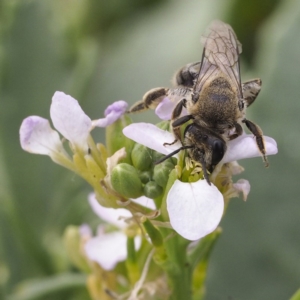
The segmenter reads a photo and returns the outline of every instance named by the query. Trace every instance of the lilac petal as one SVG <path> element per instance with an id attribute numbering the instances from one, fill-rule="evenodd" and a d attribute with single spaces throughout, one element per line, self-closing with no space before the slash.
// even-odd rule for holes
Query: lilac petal
<path id="1" fill-rule="evenodd" d="M 107 270 L 111 270 L 115 267 L 117 263 L 122 261 L 126 259 L 127 255 L 127 239 L 126 235 L 119 231 L 105 234 L 95 237 L 89 240 L 84 246 L 86 254 L 89 259 L 98 263 L 103 269 Z M 141 237 L 136 235 L 135 240 L 135 249 L 138 250 L 141 245 Z"/>
<path id="2" fill-rule="evenodd" d="M 107 127 L 107 126 L 112 124 L 113 123 L 117 120 L 126 112 L 128 105 L 125 101 L 121 100 L 119 101 L 117 101 L 107 107 L 105 111 L 105 118 L 97 119 L 99 120 L 94 120 L 92 121 L 93 125 L 93 127 L 97 126 L 98 127 Z"/>
<path id="3" fill-rule="evenodd" d="M 172 101 L 167 97 L 165 97 L 158 105 L 155 110 L 156 115 L 161 119 L 164 120 L 170 120 L 172 116 L 172 113 L 177 103 L 173 101 Z"/>
<path id="4" fill-rule="evenodd" d="M 207 235 L 216 229 L 222 217 L 224 206 L 224 202 L 222 194 L 219 191 L 212 183 L 211 187 L 204 179 L 193 183 L 186 183 L 176 180 L 169 192 L 167 198 L 167 208 L 169 215 L 171 225 L 176 232 L 188 240 L 197 240 Z"/>
<path id="5" fill-rule="evenodd" d="M 51 128 L 48 120 L 37 116 L 30 116 L 23 120 L 19 131 L 20 135 L 20 141 L 22 149 L 29 152 L 37 154 L 47 155 L 51 156 L 56 152 L 63 152 L 63 147 L 61 141 L 57 132 Z"/>
<path id="6" fill-rule="evenodd" d="M 242 192 L 243 196 L 243 200 L 246 201 L 247 199 L 247 197 L 250 191 L 250 184 L 248 180 L 243 179 L 239 179 L 236 183 L 233 184 L 233 186 L 238 192 Z"/>
<path id="7" fill-rule="evenodd" d="M 255 139 L 252 135 L 247 135 L 245 134 L 229 142 L 228 143 L 228 148 L 222 161 L 224 163 L 243 159 L 248 158 L 262 156 L 257 146 Z M 271 137 L 263 136 L 264 140 L 266 149 L 266 155 L 272 155 L 277 154 L 278 150 L 276 141 Z"/>
<path id="8" fill-rule="evenodd" d="M 141 197 L 135 199 L 131 199 L 131 201 L 141 205 L 150 209 L 156 210 L 156 206 L 153 200 L 154 199 L 151 199 L 145 196 L 141 196 Z"/>
<path id="9" fill-rule="evenodd" d="M 54 97 L 53 95 L 50 111 L 51 118 L 54 126 L 62 135 L 74 145 L 82 149 L 87 150 L 87 141 L 91 127 L 91 119 L 84 113 L 79 104 L 77 100 L 72 97 L 61 92 L 55 92 Z"/>
<path id="10" fill-rule="evenodd" d="M 100 205 L 96 198 L 94 193 L 90 193 L 92 194 L 89 194 L 88 199 L 90 205 L 95 214 L 96 214 L 103 220 L 110 224 L 112 224 L 117 227 L 121 229 L 126 228 L 127 224 L 124 219 L 124 218 L 128 218 L 132 217 L 132 216 L 131 212 L 126 209 L 122 208 L 116 208 L 118 209 L 111 208 L 107 208 Z"/>
<path id="11" fill-rule="evenodd" d="M 123 129 L 123 134 L 127 137 L 135 141 L 136 142 L 156 151 L 166 155 L 181 147 L 181 143 L 177 141 L 174 145 L 166 146 L 162 145 L 165 143 L 172 143 L 175 139 L 173 134 L 167 131 L 162 130 L 152 124 L 148 123 L 134 123 L 129 125 Z"/>

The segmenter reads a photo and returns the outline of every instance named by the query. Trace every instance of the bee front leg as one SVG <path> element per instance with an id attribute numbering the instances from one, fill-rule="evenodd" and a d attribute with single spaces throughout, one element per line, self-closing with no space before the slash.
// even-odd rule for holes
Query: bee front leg
<path id="1" fill-rule="evenodd" d="M 131 113 L 140 112 L 150 109 L 155 109 L 162 100 L 166 97 L 169 90 L 170 89 L 160 87 L 158 88 L 154 88 L 149 91 L 144 95 L 142 100 L 135 103 L 127 112 L 127 113 Z"/>
<path id="2" fill-rule="evenodd" d="M 181 114 L 183 107 L 185 107 L 186 103 L 186 99 L 183 99 L 179 101 L 172 113 L 172 120 L 176 120 L 173 122 L 172 121 L 172 126 L 173 132 L 175 136 L 175 140 L 171 143 L 164 143 L 164 145 L 172 145 L 178 141 L 179 139 L 181 142 L 181 138 L 180 125 L 181 125 L 185 123 L 193 117 L 189 115 L 188 116 L 184 116 L 180 118 L 179 117 Z"/>
<path id="3" fill-rule="evenodd" d="M 256 142 L 260 152 L 262 153 L 264 162 L 266 167 L 270 166 L 269 165 L 266 155 L 265 145 L 264 142 L 263 137 L 263 133 L 260 127 L 254 123 L 246 119 L 245 119 L 241 122 L 245 123 L 248 128 L 254 135 L 256 139 Z"/>

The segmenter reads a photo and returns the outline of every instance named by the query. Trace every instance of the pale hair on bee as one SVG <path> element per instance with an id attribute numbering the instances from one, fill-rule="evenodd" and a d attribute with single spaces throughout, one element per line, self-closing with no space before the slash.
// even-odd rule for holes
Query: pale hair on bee
<path id="1" fill-rule="evenodd" d="M 145 94 L 142 100 L 133 105 L 128 112 L 139 112 L 150 108 L 154 109 L 167 97 L 176 104 L 171 117 L 171 125 L 175 139 L 173 143 L 180 140 L 183 146 L 161 159 L 158 164 L 182 150 L 187 150 L 189 158 L 201 164 L 205 179 L 210 184 L 209 175 L 222 159 L 227 149 L 227 142 L 240 136 L 243 132 L 243 123 L 254 134 L 258 148 L 261 153 L 266 166 L 268 166 L 264 141 L 262 131 L 259 126 L 246 118 L 246 110 L 256 99 L 261 89 L 261 80 L 257 78 L 243 83 L 241 82 L 239 57 L 242 52 L 242 46 L 231 26 L 221 21 L 217 20 L 212 22 L 201 39 L 204 48 L 201 61 L 187 64 L 176 73 L 173 79 L 174 87 L 170 88 L 161 87 L 152 89 Z M 190 121 L 181 135 L 181 126 Z M 183 116 L 183 108 L 188 112 Z"/>

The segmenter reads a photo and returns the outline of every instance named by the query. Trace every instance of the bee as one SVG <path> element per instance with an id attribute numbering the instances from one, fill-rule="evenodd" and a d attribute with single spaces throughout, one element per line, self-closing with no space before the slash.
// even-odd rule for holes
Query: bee
<path id="1" fill-rule="evenodd" d="M 187 150 L 188 156 L 193 160 L 201 164 L 205 180 L 210 184 L 209 175 L 223 158 L 227 148 L 227 142 L 236 138 L 243 133 L 243 123 L 252 132 L 255 137 L 258 148 L 261 153 L 266 166 L 268 165 L 262 131 L 259 126 L 246 118 L 246 110 L 256 99 L 261 89 L 261 79 L 254 79 L 241 84 L 239 56 L 243 49 L 231 26 L 220 21 L 213 21 L 201 39 L 203 47 L 202 61 L 188 64 L 179 70 L 174 77 L 175 88 L 155 88 L 149 91 L 144 95 L 143 99 L 132 106 L 129 112 L 135 112 L 157 107 L 166 96 L 176 104 L 171 117 L 171 124 L 175 138 L 174 143 L 179 140 L 183 144 L 180 148 L 155 163 L 161 162 L 182 150 Z M 180 127 L 189 122 L 182 135 Z M 185 107 L 187 114 L 182 114 Z"/>

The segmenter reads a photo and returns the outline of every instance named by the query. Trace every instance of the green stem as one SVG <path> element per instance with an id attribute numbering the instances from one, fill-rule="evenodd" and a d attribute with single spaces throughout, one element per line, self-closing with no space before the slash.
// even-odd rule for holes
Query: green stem
<path id="1" fill-rule="evenodd" d="M 166 238 L 164 244 L 166 251 L 167 255 L 167 259 L 161 267 L 166 271 L 172 291 L 171 300 L 181 300 L 183 299 L 188 300 L 192 300 L 192 271 L 191 267 L 188 262 L 186 254 L 187 241 L 177 235 L 167 238 L 169 237 L 165 236 L 170 234 L 170 230 L 161 228 L 161 230 Z"/>

